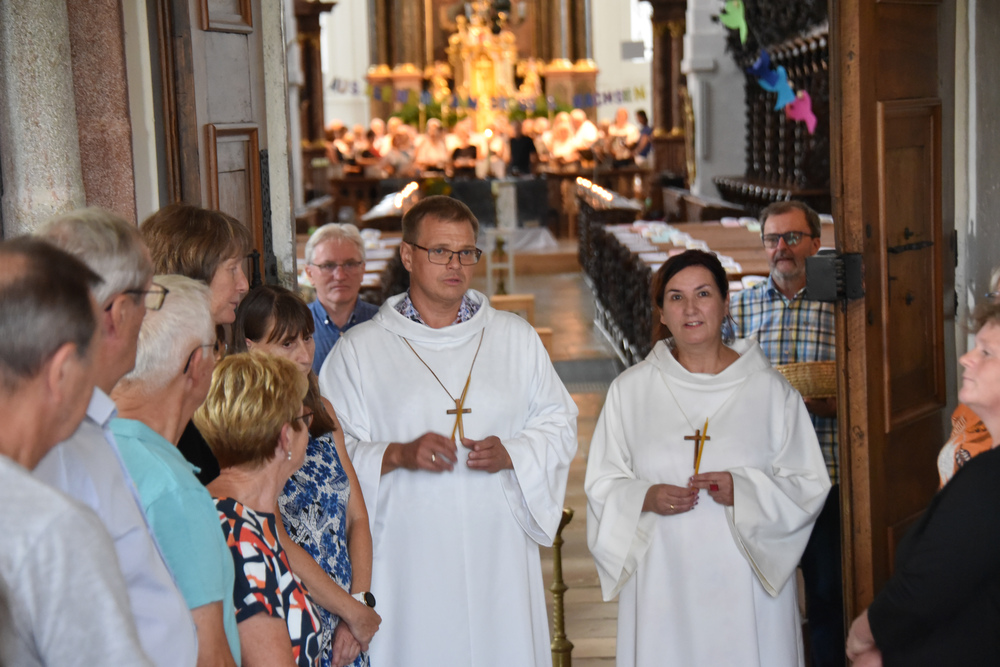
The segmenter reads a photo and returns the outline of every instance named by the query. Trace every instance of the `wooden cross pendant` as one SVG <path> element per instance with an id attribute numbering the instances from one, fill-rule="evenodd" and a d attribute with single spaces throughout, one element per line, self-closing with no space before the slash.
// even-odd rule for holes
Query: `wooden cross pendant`
<path id="1" fill-rule="evenodd" d="M 690 436 L 685 436 L 683 440 L 694 441 L 694 465 L 697 465 L 698 455 L 700 447 L 703 445 L 704 441 L 710 440 L 712 437 L 706 435 L 702 435 L 701 431 L 696 429 L 694 434 Z"/>
<path id="2" fill-rule="evenodd" d="M 471 413 L 473 410 L 463 407 L 465 396 L 463 393 L 462 399 L 455 400 L 455 409 L 447 410 L 447 414 L 452 415 L 456 415 L 456 420 L 451 437 L 454 440 L 455 433 L 457 429 L 460 439 L 464 439 L 464 432 L 462 415 Z"/>

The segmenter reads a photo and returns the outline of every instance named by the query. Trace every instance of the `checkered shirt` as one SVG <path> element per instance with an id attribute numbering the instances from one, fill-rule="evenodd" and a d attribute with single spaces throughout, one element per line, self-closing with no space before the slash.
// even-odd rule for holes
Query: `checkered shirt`
<path id="1" fill-rule="evenodd" d="M 456 324 L 463 323 L 472 318 L 480 308 L 480 304 L 472 300 L 467 294 L 462 296 L 462 301 L 455 321 L 451 324 Z M 405 317 L 415 322 L 422 324 L 426 324 L 422 319 L 419 313 L 414 307 L 410 298 L 409 291 L 407 291 L 404 297 L 395 307 L 398 312 Z"/>
<path id="2" fill-rule="evenodd" d="M 802 362 L 835 360 L 835 332 L 833 304 L 804 299 L 804 289 L 789 301 L 777 287 L 769 276 L 767 281 L 732 295 L 730 311 L 736 323 L 735 333 L 737 337 L 755 340 L 773 365 Z M 823 418 L 810 414 L 833 484 L 838 482 L 838 443 L 836 418 Z"/>

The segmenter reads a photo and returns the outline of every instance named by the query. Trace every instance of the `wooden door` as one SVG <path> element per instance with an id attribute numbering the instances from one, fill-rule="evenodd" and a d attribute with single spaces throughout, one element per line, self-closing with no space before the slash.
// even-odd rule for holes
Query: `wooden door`
<path id="1" fill-rule="evenodd" d="M 946 352 L 945 326 L 954 316 L 950 241 L 953 235 L 943 233 L 946 207 L 942 192 L 943 174 L 952 169 L 952 153 L 942 153 L 942 135 L 951 135 L 951 128 L 943 128 L 943 118 L 950 118 L 951 93 L 939 80 L 950 78 L 947 27 L 954 25 L 953 7 L 948 0 L 831 0 L 831 133 L 833 201 L 839 251 L 863 254 L 866 296 L 838 310 L 838 369 L 840 373 L 841 498 L 844 529 L 844 579 L 848 620 L 864 609 L 891 574 L 895 546 L 937 488 L 936 455 L 944 441 L 943 420 L 946 401 Z"/>
<path id="2" fill-rule="evenodd" d="M 260 26 L 261 0 L 156 0 L 164 140 L 167 201 L 181 201 L 229 213 L 249 228 L 259 257 L 271 258 L 270 245 L 267 152 L 263 74 L 263 48 Z M 245 268 L 250 278 L 261 275 L 261 263 L 249 260 Z"/>

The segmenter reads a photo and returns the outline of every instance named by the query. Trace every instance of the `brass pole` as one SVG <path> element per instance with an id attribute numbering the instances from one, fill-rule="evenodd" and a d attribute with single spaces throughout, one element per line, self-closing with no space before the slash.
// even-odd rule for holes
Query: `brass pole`
<path id="1" fill-rule="evenodd" d="M 553 556 L 554 560 L 553 579 L 550 590 L 553 594 L 553 636 L 551 644 L 553 667 L 571 667 L 573 645 L 567 638 L 565 632 L 564 605 L 563 595 L 568 588 L 563 581 L 561 549 L 563 543 L 562 532 L 566 525 L 572 520 L 574 512 L 572 508 L 564 508 L 561 521 L 553 543 Z"/>

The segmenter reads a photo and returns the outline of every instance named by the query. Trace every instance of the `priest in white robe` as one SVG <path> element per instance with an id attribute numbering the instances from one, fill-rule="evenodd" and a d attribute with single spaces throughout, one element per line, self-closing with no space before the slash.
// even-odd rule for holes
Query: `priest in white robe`
<path id="1" fill-rule="evenodd" d="M 338 414 L 369 511 L 374 549 L 372 588 L 383 624 L 369 646 L 372 665 L 538 667 L 551 664 L 548 624 L 538 546 L 552 544 L 561 516 L 569 464 L 576 451 L 576 409 L 532 327 L 515 315 L 493 310 L 483 294 L 467 289 L 479 252 L 475 247 L 477 222 L 467 207 L 447 197 L 431 197 L 414 206 L 404 219 L 403 263 L 412 276 L 409 292 L 389 299 L 371 321 L 353 328 L 340 340 L 320 372 L 320 387 Z"/>
<path id="2" fill-rule="evenodd" d="M 780 667 L 804 664 L 794 572 L 830 486 L 821 450 L 801 397 L 769 364 L 755 341 L 739 340 L 724 346 L 720 331 L 728 301 L 726 276 L 714 256 L 692 250 L 658 276 L 666 286 L 657 299 L 673 341 L 659 341 L 645 361 L 624 372 L 611 386 L 590 448 L 585 486 L 588 498 L 588 543 L 597 565 L 605 600 L 619 596 L 617 667 L 654 665 Z"/>

